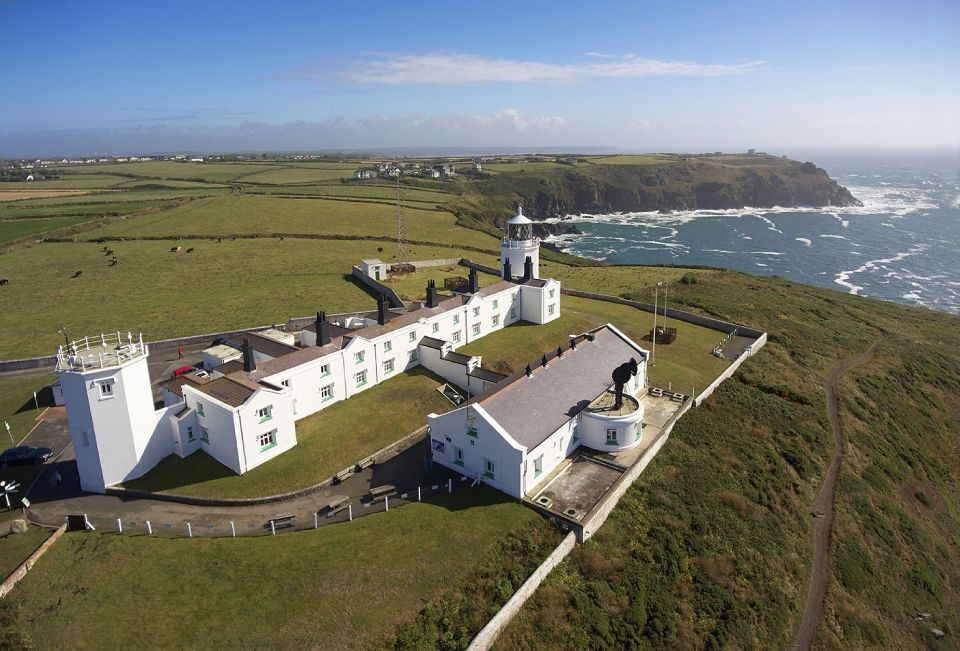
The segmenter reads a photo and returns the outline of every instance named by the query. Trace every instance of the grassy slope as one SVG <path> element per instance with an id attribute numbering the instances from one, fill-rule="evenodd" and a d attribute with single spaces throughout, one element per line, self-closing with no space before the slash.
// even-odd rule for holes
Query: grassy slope
<path id="1" fill-rule="evenodd" d="M 194 454 L 184 459 L 172 455 L 146 475 L 125 485 L 131 488 L 207 497 L 228 498 L 266 496 L 294 490 L 315 484 L 423 426 L 427 412 L 442 413 L 452 406 L 436 389 L 443 383 L 427 372 L 416 369 L 378 385 L 348 400 L 339 402 L 297 422 L 297 446 L 272 461 L 239 476 L 204 454 Z M 391 405 L 388 412 L 382 405 Z"/>
<path id="2" fill-rule="evenodd" d="M 525 648 L 533 644 L 569 648 L 624 648 L 784 647 L 789 644 L 800 616 L 809 572 L 809 507 L 832 450 L 820 375 L 831 361 L 864 349 L 878 336 L 883 340 L 872 362 L 842 380 L 843 418 L 848 444 L 839 491 L 831 582 L 819 645 L 829 648 L 922 646 L 927 631 L 910 621 L 915 610 L 937 613 L 936 626 L 956 631 L 960 561 L 955 553 L 960 529 L 960 495 L 957 478 L 960 456 L 951 441 L 960 433 L 957 420 L 960 373 L 958 318 L 779 281 L 724 272 L 677 293 L 682 302 L 721 317 L 748 322 L 771 332 L 771 343 L 723 386 L 705 406 L 681 418 L 668 444 L 595 537 L 554 573 L 500 640 L 499 648 Z"/>
<path id="3" fill-rule="evenodd" d="M 499 541 L 510 540 L 512 532 L 523 532 L 543 526 L 533 512 L 483 487 L 440 498 L 436 503 L 416 504 L 318 530 L 255 538 L 219 539 L 175 539 L 119 536 L 106 533 L 70 533 L 57 543 L 11 595 L 22 607 L 21 620 L 39 648 L 122 648 L 146 646 L 153 648 L 370 648 L 383 643 L 397 625 L 414 618 L 424 599 L 436 597 L 450 585 L 458 583 L 491 554 Z"/>

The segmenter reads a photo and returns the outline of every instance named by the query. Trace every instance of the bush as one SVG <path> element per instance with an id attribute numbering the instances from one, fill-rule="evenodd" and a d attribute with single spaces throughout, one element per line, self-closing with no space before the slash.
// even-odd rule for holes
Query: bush
<path id="1" fill-rule="evenodd" d="M 691 285 L 696 284 L 697 280 L 696 274 L 692 272 L 687 272 L 681 277 L 680 282 L 686 285 Z"/>

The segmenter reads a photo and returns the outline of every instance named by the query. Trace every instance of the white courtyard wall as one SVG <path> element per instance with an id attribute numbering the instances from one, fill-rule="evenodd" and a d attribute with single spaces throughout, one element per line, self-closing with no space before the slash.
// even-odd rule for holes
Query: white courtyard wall
<path id="1" fill-rule="evenodd" d="M 576 430 L 577 421 L 574 417 L 566 422 L 542 442 L 527 453 L 523 473 L 525 493 L 530 495 L 544 479 L 580 445 Z M 542 472 L 536 473 L 536 460 L 542 456 Z"/>
<path id="2" fill-rule="evenodd" d="M 197 427 L 207 427 L 209 443 L 200 448 L 239 475 L 246 471 L 243 461 L 243 453 L 240 442 L 240 426 L 236 410 L 206 395 L 196 391 L 188 386 L 184 386 L 184 394 L 188 405 L 197 412 Z M 202 404 L 202 410 L 197 408 Z"/>
<path id="3" fill-rule="evenodd" d="M 242 437 L 242 446 L 246 456 L 246 472 L 288 450 L 296 445 L 296 438 L 292 407 L 291 392 L 287 391 L 282 393 L 261 389 L 248 399 L 238 412 Z M 258 442 L 258 435 L 276 429 L 276 444 L 263 450 Z M 256 412 L 267 405 L 272 407 L 271 417 L 263 422 Z"/>

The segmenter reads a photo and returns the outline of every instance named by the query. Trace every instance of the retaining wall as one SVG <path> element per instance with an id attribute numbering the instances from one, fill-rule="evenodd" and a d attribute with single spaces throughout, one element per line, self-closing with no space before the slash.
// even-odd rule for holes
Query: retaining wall
<path id="1" fill-rule="evenodd" d="M 375 280 L 364 273 L 357 266 L 353 266 L 351 270 L 351 275 L 359 282 L 378 294 L 386 296 L 392 308 L 401 308 L 405 306 L 403 302 L 393 289 Z"/>
<path id="2" fill-rule="evenodd" d="M 66 530 L 66 523 L 58 528 L 22 563 L 0 584 L 0 599 L 4 598 L 35 564 L 39 559 L 63 534 Z"/>
<path id="3" fill-rule="evenodd" d="M 125 498 L 148 499 L 199 506 L 246 506 L 278 502 L 311 494 L 333 485 L 333 477 L 342 473 L 346 474 L 354 468 L 356 464 L 352 464 L 334 475 L 316 484 L 297 490 L 275 495 L 253 498 L 220 499 L 170 494 L 123 488 L 118 486 L 109 487 L 105 488 L 105 494 Z M 379 462 L 386 458 L 407 447 L 426 432 L 427 427 L 423 426 L 417 430 L 381 449 L 366 458 Z"/>
<path id="4" fill-rule="evenodd" d="M 767 334 L 764 333 L 752 344 L 726 369 L 710 385 L 694 399 L 694 406 L 698 406 L 715 391 L 718 386 L 725 380 L 731 377 L 743 362 L 764 346 L 767 340 Z"/>
<path id="5" fill-rule="evenodd" d="M 440 259 L 416 261 L 405 263 L 411 265 L 418 271 L 421 269 L 434 267 L 459 265 L 460 261 L 460 258 L 451 258 L 449 259 Z"/>
<path id="6" fill-rule="evenodd" d="M 576 541 L 576 535 L 571 531 L 547 558 L 530 576 L 499 611 L 474 638 L 467 651 L 485 651 L 491 647 L 498 636 L 555 566 L 559 564 L 574 548 Z"/>
<path id="7" fill-rule="evenodd" d="M 578 542 L 582 543 L 592 537 L 603 524 L 624 494 L 665 444 L 677 420 L 693 406 L 692 398 L 687 398 L 675 414 L 668 420 L 659 436 L 639 459 L 619 478 L 610 491 L 584 518 L 578 527 L 574 525 L 573 529 L 576 533 Z"/>
<path id="8" fill-rule="evenodd" d="M 477 271 L 500 277 L 502 273 L 501 270 L 474 262 L 472 260 L 465 258 L 461 258 L 458 263 L 462 266 L 465 266 L 469 268 L 476 269 Z M 518 273 L 522 273 L 522 268 Z"/>
<path id="9" fill-rule="evenodd" d="M 728 333 L 737 330 L 738 334 L 750 338 L 758 338 L 765 334 L 761 331 L 751 328 L 673 308 L 665 308 L 661 306 L 656 306 L 657 314 Z M 620 297 L 562 288 L 561 293 L 567 295 L 605 301 L 631 306 L 647 312 L 654 312 L 655 306 L 651 304 L 628 300 Z"/>

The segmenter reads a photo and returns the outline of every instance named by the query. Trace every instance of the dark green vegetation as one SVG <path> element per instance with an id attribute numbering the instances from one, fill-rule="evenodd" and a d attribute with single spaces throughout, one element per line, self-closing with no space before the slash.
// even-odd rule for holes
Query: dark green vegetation
<path id="1" fill-rule="evenodd" d="M 381 646 L 396 627 L 415 619 L 423 601 L 435 598 L 484 567 L 502 554 L 521 548 L 527 553 L 526 566 L 536 566 L 560 538 L 536 514 L 485 486 L 439 497 L 435 502 L 411 505 L 321 529 L 254 538 L 180 539 L 100 533 L 69 533 L 56 543 L 5 602 L 23 607 L 9 631 L 27 630 L 37 648 L 365 648 Z"/>
<path id="2" fill-rule="evenodd" d="M 768 330 L 771 341 L 704 405 L 680 419 L 669 442 L 595 537 L 552 574 L 497 644 L 501 648 L 557 647 L 562 648 L 786 648 L 792 639 L 806 595 L 810 556 L 810 504 L 833 452 L 821 375 L 834 359 L 846 358 L 881 339 L 873 359 L 841 379 L 842 420 L 847 441 L 839 487 L 825 619 L 816 643 L 824 649 L 924 647 L 932 625 L 956 636 L 960 601 L 960 558 L 956 553 L 960 532 L 960 455 L 956 443 L 960 428 L 960 318 L 858 298 L 786 282 L 722 272 L 677 290 L 676 301 L 695 310 Z M 916 612 L 935 613 L 933 622 L 921 626 L 912 620 Z"/>

